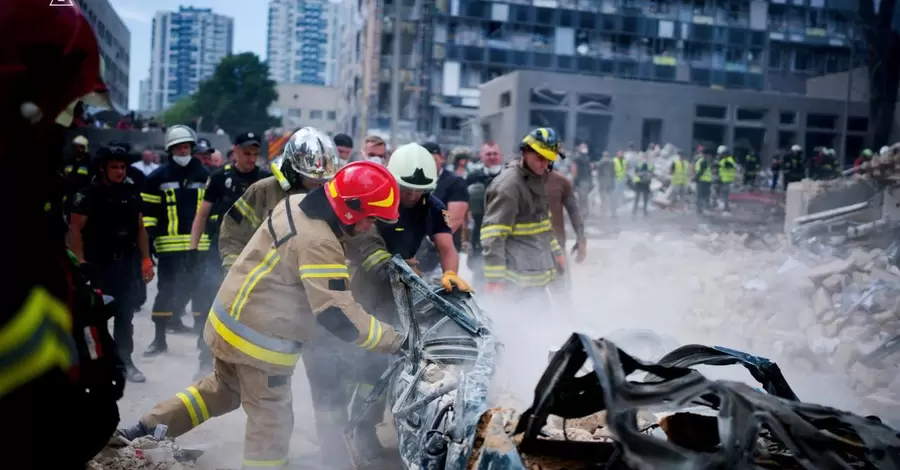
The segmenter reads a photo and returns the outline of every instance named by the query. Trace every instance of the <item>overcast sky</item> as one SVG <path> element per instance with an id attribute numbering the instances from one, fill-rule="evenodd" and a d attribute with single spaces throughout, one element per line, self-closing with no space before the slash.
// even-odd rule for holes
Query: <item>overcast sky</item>
<path id="1" fill-rule="evenodd" d="M 131 34 L 129 104 L 129 109 L 137 109 L 139 102 L 139 81 L 147 77 L 150 65 L 151 37 L 151 26 L 153 17 L 157 11 L 177 11 L 179 5 L 192 6 L 200 8 L 212 8 L 215 13 L 222 14 L 233 18 L 235 31 L 234 46 L 234 53 L 250 51 L 265 59 L 266 34 L 268 10 L 268 2 L 264 0 L 194 0 L 185 2 L 174 0 L 109 0 L 112 5 L 129 28 Z"/>

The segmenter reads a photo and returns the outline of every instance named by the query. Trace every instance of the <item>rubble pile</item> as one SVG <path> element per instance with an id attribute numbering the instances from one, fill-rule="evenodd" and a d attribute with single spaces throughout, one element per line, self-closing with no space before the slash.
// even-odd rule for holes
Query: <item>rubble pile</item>
<path id="1" fill-rule="evenodd" d="M 198 452 L 181 449 L 171 440 L 165 439 L 159 441 L 151 437 L 142 437 L 128 443 L 118 441 L 114 438 L 110 444 L 87 464 L 86 470 L 192 470 L 201 468 L 195 462 L 199 456 Z"/>

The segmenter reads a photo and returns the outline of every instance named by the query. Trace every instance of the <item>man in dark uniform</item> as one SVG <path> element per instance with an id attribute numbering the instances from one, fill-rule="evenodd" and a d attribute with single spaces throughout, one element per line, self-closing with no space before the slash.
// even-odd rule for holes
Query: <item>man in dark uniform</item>
<path id="1" fill-rule="evenodd" d="M 741 164 L 743 171 L 743 185 L 753 189 L 757 189 L 757 176 L 761 167 L 761 162 L 758 155 L 753 148 L 749 148 L 743 158 Z"/>
<path id="2" fill-rule="evenodd" d="M 89 140 L 83 136 L 79 135 L 74 138 L 72 142 L 72 156 L 68 160 L 63 167 L 63 175 L 65 179 L 66 189 L 64 201 L 67 215 L 71 210 L 72 199 L 77 192 L 89 185 L 92 179 L 91 157 L 89 151 Z"/>
<path id="3" fill-rule="evenodd" d="M 197 142 L 194 152 L 194 156 L 200 161 L 209 174 L 217 169 L 212 164 L 211 158 L 215 150 L 208 139 L 200 138 Z"/>
<path id="4" fill-rule="evenodd" d="M 80 469 L 105 446 L 118 421 L 117 399 L 121 397 L 125 380 L 115 362 L 111 338 L 105 328 L 108 319 L 102 311 L 103 302 L 81 274 L 77 262 L 66 252 L 66 227 L 61 206 L 66 187 L 60 172 L 66 129 L 73 119 L 66 107 L 86 95 L 106 91 L 99 77 L 100 56 L 92 28 L 78 7 L 48 8 L 46 2 L 31 0 L 4 0 L 0 13 L 0 133 L 5 144 L 3 162 L 10 175 L 30 175 L 41 184 L 4 184 L 3 199 L 12 200 L 6 215 L 16 228 L 5 233 L 7 246 L 14 247 L 5 254 L 4 264 L 12 275 L 5 282 L 0 309 L 0 335 L 5 339 L 0 355 L 0 415 L 16 429 L 0 438 L 0 450 L 5 468 L 29 468 Z M 78 429 L 55 442 L 49 452 L 47 445 L 48 423 L 73 423 Z M 87 347 L 86 338 L 88 331 L 96 346 L 111 346 L 100 350 Z"/>
<path id="5" fill-rule="evenodd" d="M 195 380 L 206 375 L 212 370 L 212 355 L 202 338 L 204 325 L 210 308 L 224 276 L 221 260 L 219 256 L 218 239 L 220 220 L 251 184 L 271 175 L 261 170 L 255 164 L 260 155 L 261 135 L 250 131 L 236 136 L 233 149 L 234 163 L 228 164 L 212 173 L 207 182 L 203 200 L 196 214 L 192 225 L 190 247 L 193 258 L 192 271 L 199 275 L 197 285 L 200 290 L 198 305 L 192 306 L 195 313 L 194 328 L 198 335 L 198 343 L 200 366 Z M 206 252 L 198 250 L 204 233 L 208 235 L 210 249 Z"/>
<path id="6" fill-rule="evenodd" d="M 432 195 L 442 202 L 446 208 L 448 223 L 452 233 L 454 245 L 458 253 L 462 252 L 462 233 L 469 207 L 469 196 L 464 179 L 446 167 L 447 161 L 438 144 L 431 142 L 427 142 L 421 146 L 430 152 L 434 159 L 438 174 L 437 183 Z M 416 257 L 419 261 L 419 268 L 426 273 L 430 273 L 440 266 L 438 253 L 430 239 L 426 237 L 423 241 L 425 251 L 421 257 Z"/>
<path id="7" fill-rule="evenodd" d="M 151 315 L 155 326 L 154 339 L 144 356 L 154 356 L 167 352 L 166 331 L 171 321 L 177 322 L 180 330 L 188 329 L 173 315 L 185 307 L 189 299 L 195 312 L 202 302 L 198 295 L 201 291 L 194 286 L 194 275 L 191 271 L 193 257 L 190 252 L 191 229 L 196 212 L 202 201 L 208 176 L 200 161 L 191 156 L 196 142 L 196 134 L 185 126 L 176 125 L 168 128 L 165 139 L 170 161 L 149 175 L 141 194 L 144 204 L 144 223 L 154 240 L 155 251 L 159 259 L 158 288 Z M 209 238 L 203 233 L 198 250 L 206 252 L 209 248 Z"/>
<path id="8" fill-rule="evenodd" d="M 74 195 L 70 227 L 70 239 L 71 249 L 80 262 L 89 264 L 87 271 L 93 274 L 100 290 L 114 298 L 114 337 L 121 358 L 125 365 L 127 381 L 144 382 L 146 378 L 137 368 L 131 358 L 133 350 L 133 327 L 132 322 L 135 311 L 141 306 L 143 284 L 152 280 L 154 273 L 149 251 L 148 237 L 143 225 L 140 196 L 133 187 L 133 182 L 125 176 L 130 159 L 125 149 L 118 147 L 104 147 L 97 154 L 98 173 L 92 184 Z"/>

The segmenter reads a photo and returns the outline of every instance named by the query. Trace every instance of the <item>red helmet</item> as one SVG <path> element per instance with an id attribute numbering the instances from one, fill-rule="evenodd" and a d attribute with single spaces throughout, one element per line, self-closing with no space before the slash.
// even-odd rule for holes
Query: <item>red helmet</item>
<path id="1" fill-rule="evenodd" d="M 368 217 L 372 217 L 392 223 L 396 222 L 399 217 L 399 187 L 396 180 L 386 167 L 376 163 L 367 161 L 351 162 L 336 172 L 332 180 L 326 184 L 325 191 L 332 208 L 342 223 L 346 225 L 351 225 Z"/>
<path id="2" fill-rule="evenodd" d="M 101 80 L 101 60 L 96 39 L 90 25 L 77 6 L 51 6 L 47 0 L 2 0 L 3 6 L 0 10 L 0 67 L 0 108 L 13 109 L 32 123 L 50 123 L 77 100 L 94 93 L 105 93 L 106 89 Z"/>

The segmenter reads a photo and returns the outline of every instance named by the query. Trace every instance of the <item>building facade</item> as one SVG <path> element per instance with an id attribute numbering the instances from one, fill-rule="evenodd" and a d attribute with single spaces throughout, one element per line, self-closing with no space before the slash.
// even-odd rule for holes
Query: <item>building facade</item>
<path id="1" fill-rule="evenodd" d="M 179 100 L 195 92 L 199 87 L 201 81 L 211 76 L 219 62 L 233 51 L 234 24 L 232 18 L 214 13 L 208 8 L 179 7 L 178 12 L 157 12 L 152 24 L 150 71 L 150 106 L 148 110 L 152 112 L 161 112 Z"/>
<path id="2" fill-rule="evenodd" d="M 670 143 L 687 152 L 699 145 L 711 148 L 724 144 L 739 154 L 751 149 L 760 153 L 766 161 L 777 151 L 799 145 L 809 152 L 820 146 L 835 148 L 841 156 L 855 156 L 864 148 L 868 130 L 868 107 L 866 102 L 847 102 L 842 99 L 815 98 L 792 94 L 746 90 L 724 90 L 688 85 L 521 70 L 495 79 L 481 86 L 479 127 L 483 138 L 497 142 L 507 155 L 514 153 L 525 134 L 534 127 L 553 127 L 569 149 L 583 142 L 594 152 L 646 148 L 652 143 Z"/>
<path id="3" fill-rule="evenodd" d="M 329 86 L 335 84 L 337 74 L 338 26 L 338 10 L 340 6 L 327 0 L 269 0 L 267 48 L 267 60 L 269 64 L 271 78 L 278 83 L 287 83 Z"/>
<path id="4" fill-rule="evenodd" d="M 118 112 L 123 112 L 129 109 L 130 41 L 130 31 L 108 0 L 76 0 L 79 6 L 91 25 L 97 37 L 104 68 L 104 81 L 109 89 L 111 102 Z"/>
<path id="5" fill-rule="evenodd" d="M 151 109 L 151 96 L 152 96 L 150 87 L 151 85 L 150 80 L 151 79 L 147 78 L 139 81 L 139 102 L 137 110 L 142 113 L 149 113 Z"/>
<path id="6" fill-rule="evenodd" d="M 330 134 L 337 132 L 337 118 L 339 89 L 315 85 L 295 84 L 278 84 L 276 88 L 279 97 L 269 108 L 270 115 L 279 117 L 281 121 L 281 127 L 286 131 L 308 126 L 314 127 Z"/>
<path id="7" fill-rule="evenodd" d="M 507 2 L 472 0 L 413 0 L 399 5 L 389 0 L 346 0 L 358 4 L 361 25 L 355 35 L 366 37 L 364 54 L 356 59 L 359 71 L 340 85 L 358 98 L 340 124 L 351 128 L 353 118 L 365 117 L 369 126 L 382 127 L 390 97 L 392 30 L 383 25 L 396 9 L 404 20 L 401 47 L 402 123 L 414 125 L 420 136 L 434 135 L 445 140 L 478 139 L 478 127 L 472 125 L 480 99 L 479 85 L 513 70 L 529 69 L 657 82 L 685 83 L 706 87 L 803 93 L 808 76 L 848 69 L 852 56 L 851 28 L 858 8 L 858 0 L 516 0 Z"/>

